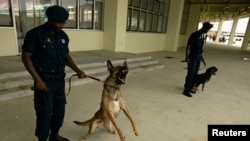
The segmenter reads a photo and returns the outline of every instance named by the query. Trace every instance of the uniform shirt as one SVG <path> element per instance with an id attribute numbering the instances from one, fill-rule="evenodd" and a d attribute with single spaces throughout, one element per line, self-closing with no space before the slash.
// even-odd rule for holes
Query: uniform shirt
<path id="1" fill-rule="evenodd" d="M 199 31 L 195 31 L 197 32 L 193 32 L 190 36 L 188 40 L 188 43 L 186 44 L 190 45 L 190 54 L 201 54 L 202 52 L 202 50 L 204 42 L 204 38 L 203 34 Z"/>
<path id="2" fill-rule="evenodd" d="M 62 74 L 64 72 L 66 64 L 67 56 L 69 52 L 68 46 L 69 40 L 69 39 L 65 32 L 61 30 L 60 32 L 53 35 L 48 31 L 48 27 L 46 23 L 44 24 L 39 26 L 27 32 L 22 49 L 32 54 L 32 59 L 31 57 L 34 66 L 38 73 L 58 74 Z"/>

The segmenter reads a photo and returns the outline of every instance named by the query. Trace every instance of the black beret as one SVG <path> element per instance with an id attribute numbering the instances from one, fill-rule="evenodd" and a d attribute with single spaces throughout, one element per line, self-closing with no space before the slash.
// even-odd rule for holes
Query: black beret
<path id="1" fill-rule="evenodd" d="M 63 7 L 55 5 L 53 6 L 48 7 L 47 11 L 46 9 L 46 14 L 48 18 L 48 21 L 59 23 L 65 22 L 68 19 L 69 15 L 68 11 Z"/>
<path id="2" fill-rule="evenodd" d="M 203 25 L 204 30 L 205 29 L 209 29 L 213 27 L 213 25 L 208 22 L 204 22 Z"/>

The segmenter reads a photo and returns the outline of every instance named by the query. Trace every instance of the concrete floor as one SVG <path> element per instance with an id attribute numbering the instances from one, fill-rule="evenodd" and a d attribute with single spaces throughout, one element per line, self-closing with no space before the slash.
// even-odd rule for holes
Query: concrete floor
<path id="1" fill-rule="evenodd" d="M 177 52 L 166 52 L 168 51 L 146 53 L 140 55 L 149 55 L 164 64 L 165 68 L 152 71 L 133 74 L 128 76 L 128 83 L 122 87 L 122 92 L 123 96 L 126 100 L 131 113 L 139 127 L 140 133 L 139 137 L 135 136 L 128 120 L 122 112 L 118 118 L 118 122 L 126 137 L 127 141 L 207 141 L 207 128 L 208 124 L 250 124 L 250 114 L 249 110 L 250 104 L 250 77 L 249 73 L 250 67 L 250 61 L 243 61 L 242 58 L 246 57 L 250 58 L 250 51 L 242 51 L 237 48 L 224 47 L 211 44 L 207 44 L 204 50 L 204 56 L 208 66 L 216 66 L 219 70 L 216 76 L 213 76 L 206 86 L 203 92 L 199 91 L 191 98 L 182 95 L 184 80 L 186 73 L 186 64 L 180 62 L 184 57 L 184 48 L 180 48 Z M 38 139 L 34 136 L 35 120 L 35 112 L 33 106 L 33 96 L 1 102 L 0 103 L 0 126 L 0 140 L 5 141 L 34 141 Z M 68 138 L 72 141 L 78 141 L 80 137 L 88 131 L 87 127 L 76 126 L 72 121 L 77 120 L 83 121 L 89 119 L 98 110 L 102 91 L 102 85 L 99 81 L 81 86 L 77 86 L 73 87 L 70 94 L 67 98 L 67 105 L 65 121 L 60 134 Z M 119 141 L 119 136 L 108 133 L 105 129 L 101 127 L 88 138 L 88 141 Z M 203 68 L 200 73 L 205 72 Z"/>

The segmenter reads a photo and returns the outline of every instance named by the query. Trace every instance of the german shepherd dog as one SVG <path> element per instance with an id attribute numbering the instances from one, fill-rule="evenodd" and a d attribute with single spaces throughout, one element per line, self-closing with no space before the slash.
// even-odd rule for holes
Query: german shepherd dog
<path id="1" fill-rule="evenodd" d="M 210 67 L 207 69 L 205 73 L 199 74 L 197 76 L 193 84 L 193 88 L 191 89 L 195 92 L 194 93 L 198 90 L 199 85 L 202 85 L 202 91 L 204 90 L 205 84 L 206 83 L 209 81 L 212 75 L 216 75 L 216 73 L 218 70 L 215 66 L 211 66 L 213 67 Z"/>
<path id="2" fill-rule="evenodd" d="M 92 133 L 93 133 L 95 129 L 99 127 L 99 125 L 103 124 L 105 128 L 107 128 L 109 132 L 115 134 L 117 130 L 121 141 L 126 141 L 125 137 L 123 134 L 122 130 L 119 128 L 118 123 L 116 119 L 118 116 L 120 111 L 123 110 L 123 111 L 130 121 L 131 123 L 136 136 L 139 136 L 139 131 L 136 124 L 128 110 L 125 100 L 122 98 L 120 89 L 121 85 L 126 83 L 126 76 L 128 72 L 128 68 L 127 63 L 125 60 L 123 65 L 114 67 L 109 59 L 107 62 L 107 67 L 110 74 L 109 75 L 104 82 L 104 86 L 100 105 L 100 109 L 96 112 L 92 118 L 84 122 L 74 121 L 77 125 L 85 126 L 89 126 L 89 129 L 87 134 L 83 136 L 82 136 L 80 140 L 83 141 Z M 113 126 L 114 126 L 116 130 L 114 130 Z"/>

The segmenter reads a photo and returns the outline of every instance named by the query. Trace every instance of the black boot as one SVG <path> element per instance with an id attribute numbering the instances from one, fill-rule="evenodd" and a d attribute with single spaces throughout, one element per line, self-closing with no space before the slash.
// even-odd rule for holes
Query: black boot
<path id="1" fill-rule="evenodd" d="M 50 134 L 49 141 L 69 141 L 69 139 L 59 136 L 59 134 Z"/>
<path id="2" fill-rule="evenodd" d="M 190 88 L 189 92 L 195 94 L 197 92 L 195 91 L 191 89 Z"/>
<path id="3" fill-rule="evenodd" d="M 192 97 L 192 96 L 189 92 L 189 90 L 185 89 L 183 92 L 184 95 L 188 97 Z"/>

